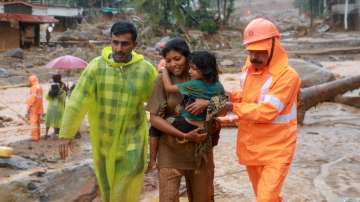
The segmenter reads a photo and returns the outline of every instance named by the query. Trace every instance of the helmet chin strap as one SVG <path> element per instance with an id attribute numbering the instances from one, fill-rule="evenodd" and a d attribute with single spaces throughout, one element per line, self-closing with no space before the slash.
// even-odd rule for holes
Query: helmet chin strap
<path id="1" fill-rule="evenodd" d="M 275 46 L 274 48 L 275 44 L 275 37 L 272 37 L 272 44 L 271 49 L 270 56 L 267 62 L 267 67 L 269 65 L 272 59 L 274 52 L 274 50 Z"/>

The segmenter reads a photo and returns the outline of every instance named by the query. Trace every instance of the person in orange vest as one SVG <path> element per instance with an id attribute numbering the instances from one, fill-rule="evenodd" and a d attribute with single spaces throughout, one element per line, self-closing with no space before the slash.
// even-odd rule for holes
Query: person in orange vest
<path id="1" fill-rule="evenodd" d="M 229 93 L 230 101 L 227 105 L 227 110 L 235 113 L 238 117 L 237 123 L 238 127 L 237 146 L 237 154 L 240 164 L 245 165 L 256 196 L 256 202 L 276 202 L 281 201 L 280 193 L 294 155 L 296 143 L 297 119 L 297 99 L 301 82 L 297 73 L 288 65 L 288 57 L 285 51 L 280 44 L 280 33 L 273 23 L 266 19 L 262 18 L 257 18 L 250 22 L 244 30 L 244 44 L 248 53 L 245 66 L 242 68 L 242 72 L 240 80 L 240 90 L 235 92 Z"/>
<path id="2" fill-rule="evenodd" d="M 41 116 L 43 112 L 43 91 L 39 83 L 38 79 L 36 75 L 32 75 L 29 77 L 30 89 L 30 93 L 28 98 L 27 99 L 27 117 L 28 117 L 31 128 L 31 132 L 32 140 L 37 142 L 40 138 L 40 124 Z"/>

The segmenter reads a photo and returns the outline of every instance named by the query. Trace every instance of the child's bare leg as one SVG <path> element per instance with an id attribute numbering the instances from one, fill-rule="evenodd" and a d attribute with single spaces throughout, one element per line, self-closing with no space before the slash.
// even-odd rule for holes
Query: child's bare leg
<path id="1" fill-rule="evenodd" d="M 156 168 L 156 161 L 158 150 L 159 142 L 159 138 L 157 137 L 150 137 L 150 160 L 149 162 L 147 171 L 149 171 Z"/>

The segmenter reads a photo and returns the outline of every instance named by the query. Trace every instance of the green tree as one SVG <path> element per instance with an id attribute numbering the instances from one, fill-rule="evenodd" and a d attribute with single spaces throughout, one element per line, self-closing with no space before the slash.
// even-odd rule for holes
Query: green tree
<path id="1" fill-rule="evenodd" d="M 133 2 L 138 10 L 146 15 L 151 25 L 159 27 L 172 28 L 196 27 L 200 28 L 204 31 L 211 33 L 215 33 L 219 26 L 220 25 L 226 25 L 234 9 L 234 0 L 161 0 L 134 0 Z"/>

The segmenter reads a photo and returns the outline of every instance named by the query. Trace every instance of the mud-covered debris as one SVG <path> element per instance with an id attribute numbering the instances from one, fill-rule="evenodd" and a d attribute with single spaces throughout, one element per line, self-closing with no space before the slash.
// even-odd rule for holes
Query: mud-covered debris
<path id="1" fill-rule="evenodd" d="M 24 59 L 24 51 L 20 48 L 15 48 L 17 49 L 10 50 L 4 53 L 4 55 L 8 57 L 12 57 L 22 59 Z"/>
<path id="2" fill-rule="evenodd" d="M 333 73 L 326 69 L 318 65 L 313 62 L 309 62 L 301 59 L 289 59 L 289 63 L 296 71 L 299 75 L 302 81 L 301 86 L 302 88 L 316 85 L 328 82 L 334 80 L 335 80 L 335 76 Z"/>
<path id="3" fill-rule="evenodd" d="M 7 70 L 3 68 L 0 68 L 0 78 L 5 78 L 9 76 L 9 74 Z"/>
<path id="4" fill-rule="evenodd" d="M 38 164 L 38 163 L 34 161 L 18 156 L 17 156 L 14 155 L 9 158 L 0 158 L 0 167 L 7 167 L 15 169 L 24 170 L 34 168 L 39 165 Z"/>
<path id="5" fill-rule="evenodd" d="M 229 59 L 226 59 L 222 61 L 220 63 L 221 66 L 229 67 L 227 66 L 234 66 L 234 62 L 233 61 Z"/>

